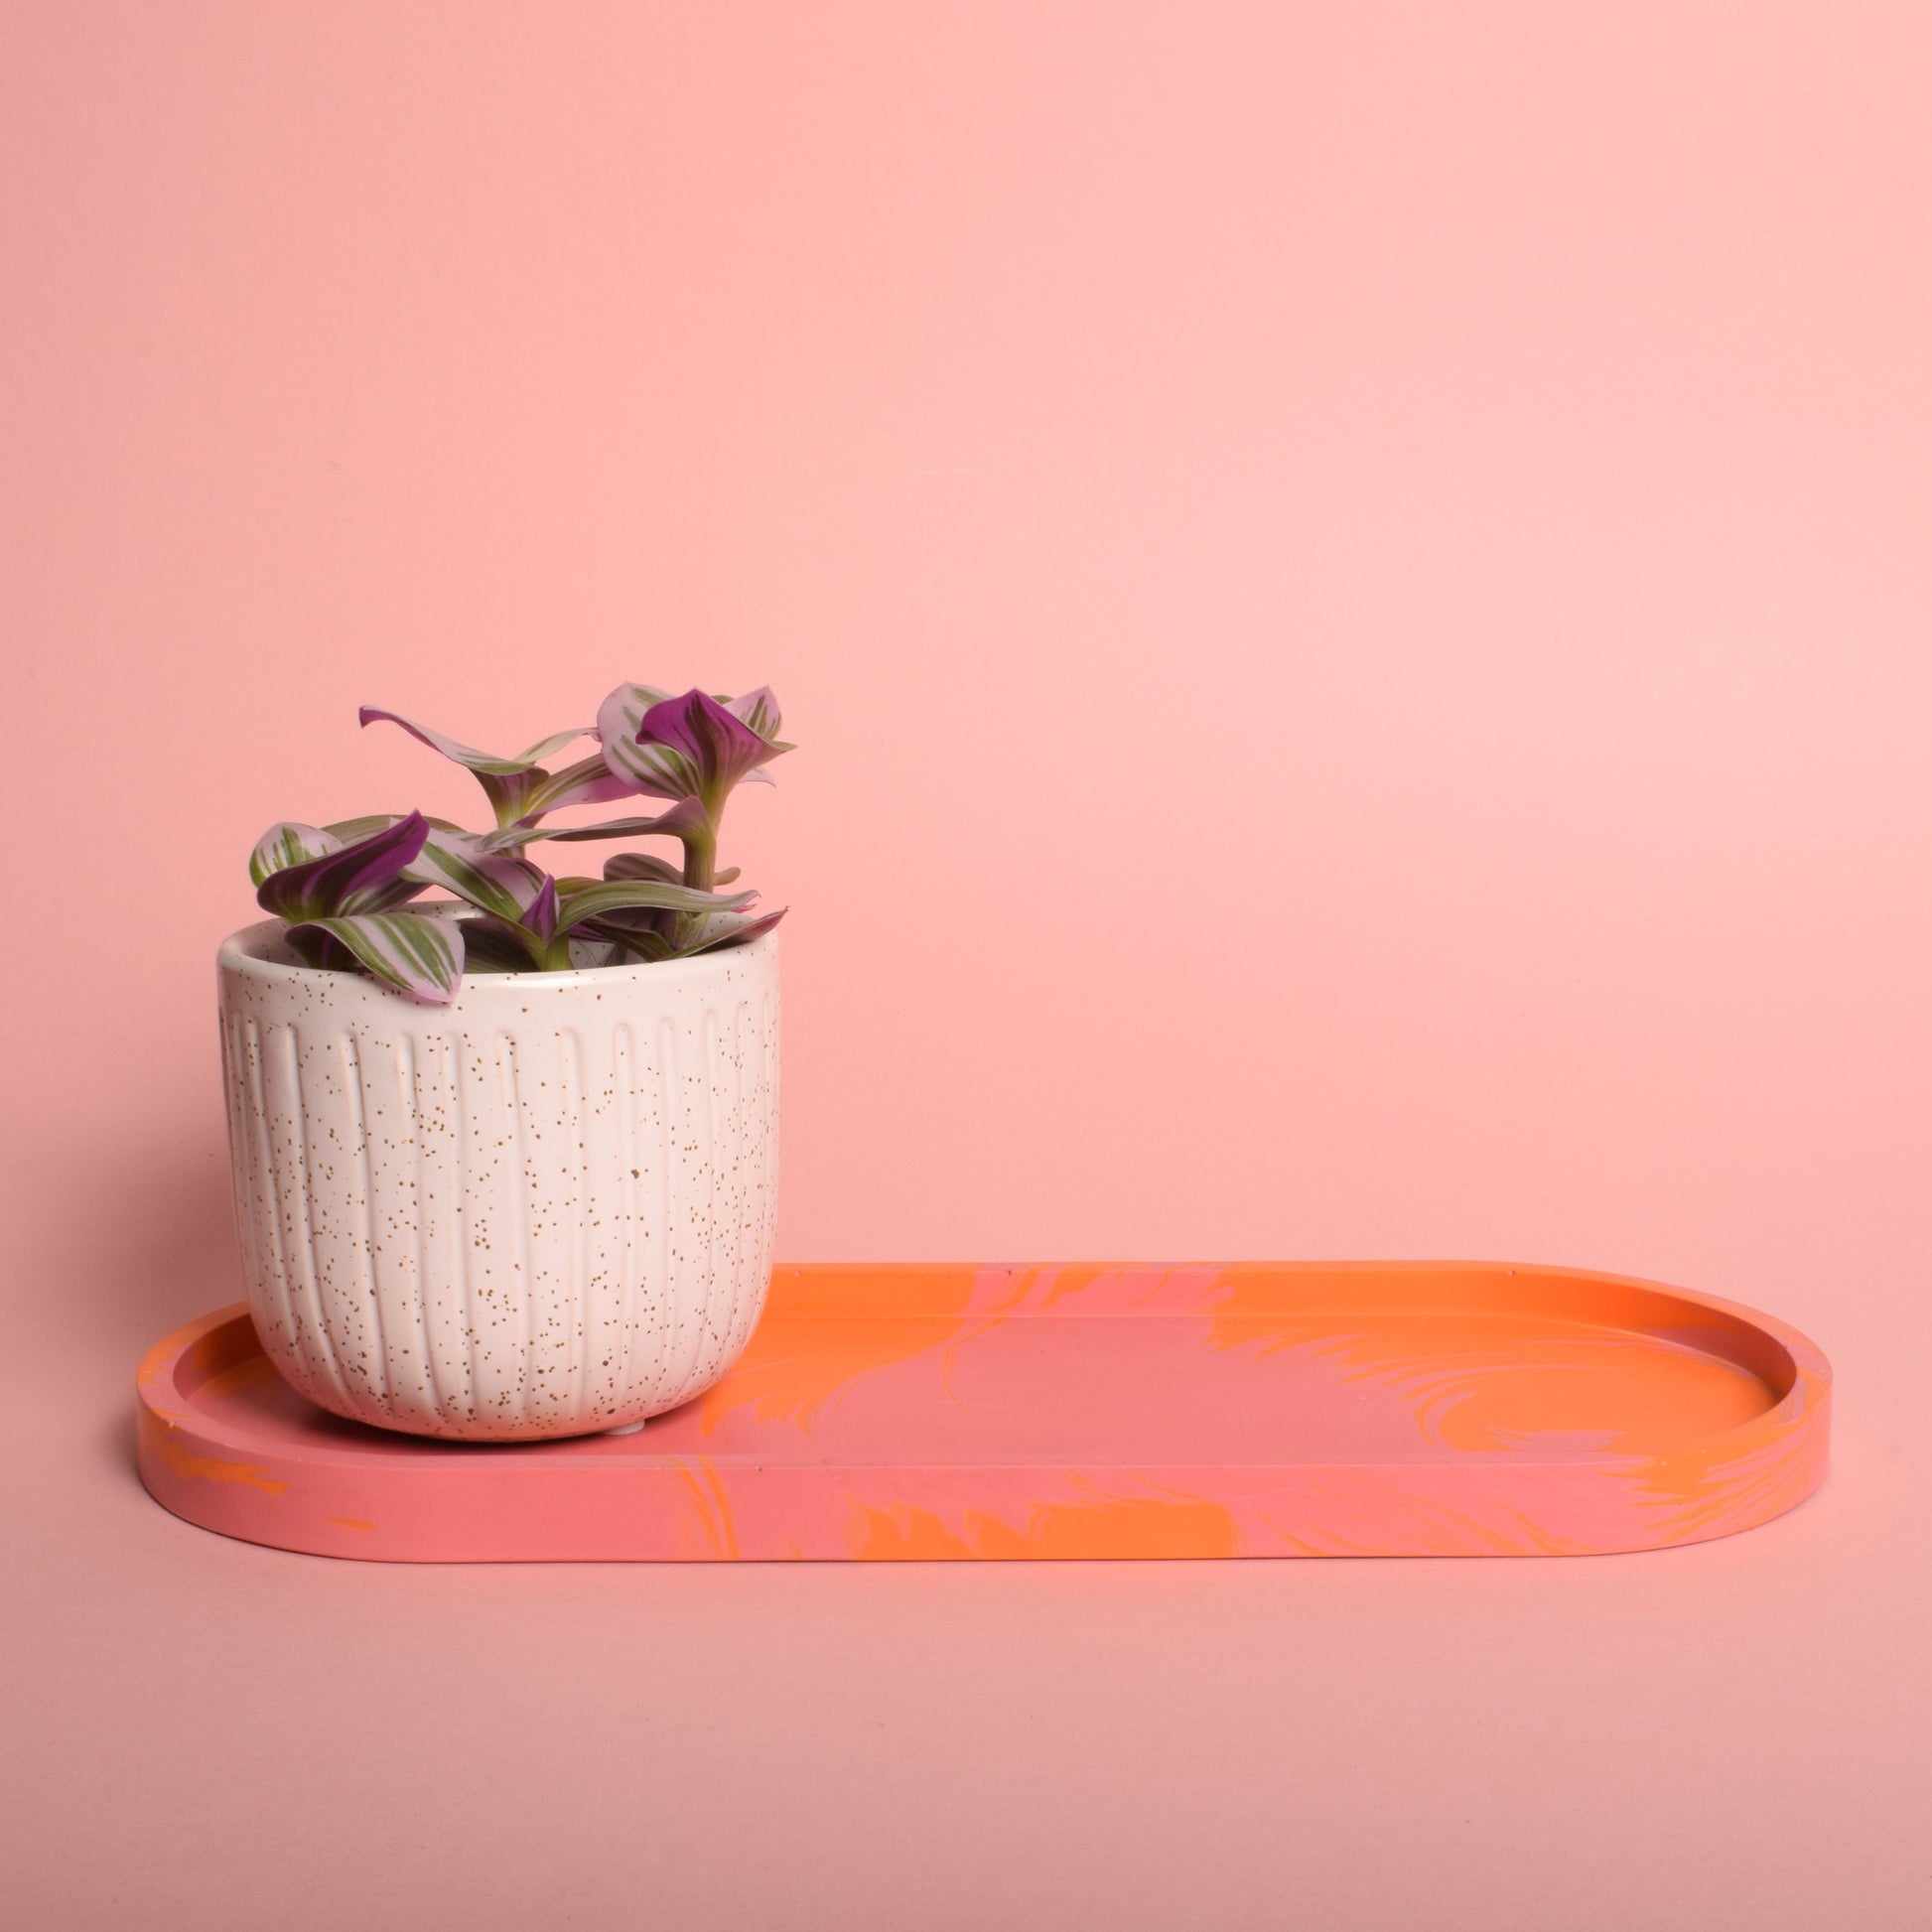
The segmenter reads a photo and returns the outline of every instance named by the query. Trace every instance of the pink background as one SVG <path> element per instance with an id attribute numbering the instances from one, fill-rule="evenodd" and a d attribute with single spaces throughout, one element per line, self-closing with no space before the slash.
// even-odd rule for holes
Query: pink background
<path id="1" fill-rule="evenodd" d="M 22 1927 L 837 1926 L 1914 1929 L 1931 1921 L 1926 1372 L 1932 1108 L 1932 19 L 1918 4 L 1670 5 L 103 5 L 15 0 L 0 61 L 4 582 L 16 839 L 7 973 L 8 1363 L 7 1916 Z M 620 678 L 778 688 L 799 752 L 736 807 L 727 842 L 787 921 L 784 1253 L 789 1259 L 1500 1255 L 1639 1272 L 1766 1306 L 1813 1333 L 1842 1376 L 1836 1477 L 1802 1512 L 1732 1543 L 1583 1563 L 417 1571 L 328 1564 L 221 1543 L 163 1517 L 135 1486 L 127 1429 L 134 1359 L 171 1324 L 236 1297 L 212 1029 L 212 946 L 252 913 L 240 861 L 270 819 L 469 805 L 469 781 L 396 734 L 356 734 L 354 705 L 380 701 L 495 748 L 580 720 Z"/>

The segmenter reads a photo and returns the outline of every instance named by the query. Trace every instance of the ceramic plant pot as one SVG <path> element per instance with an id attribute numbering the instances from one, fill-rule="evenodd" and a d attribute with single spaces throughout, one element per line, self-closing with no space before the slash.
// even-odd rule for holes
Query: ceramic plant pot
<path id="1" fill-rule="evenodd" d="M 296 1389 L 335 1414 L 389 1430 L 482 1442 L 535 1441 L 619 1429 L 683 1403 L 718 1379 L 747 1345 L 769 1283 L 775 1197 L 779 1005 L 776 936 L 686 960 L 547 974 L 469 974 L 451 1006 L 424 1006 L 361 975 L 300 964 L 273 920 L 233 934 L 219 950 L 219 996 L 234 1198 L 250 1309 L 265 1351 Z"/>

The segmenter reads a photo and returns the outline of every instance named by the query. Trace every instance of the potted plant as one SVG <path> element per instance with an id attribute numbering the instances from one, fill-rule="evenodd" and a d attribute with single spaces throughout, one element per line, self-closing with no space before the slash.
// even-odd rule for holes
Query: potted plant
<path id="1" fill-rule="evenodd" d="M 219 949 L 219 997 L 234 1198 L 250 1309 L 265 1350 L 294 1387 L 338 1416 L 411 1434 L 488 1442 L 534 1441 L 624 1428 L 691 1398 L 719 1377 L 743 1349 L 761 1309 L 770 1269 L 776 1175 L 778 987 L 775 924 L 717 863 L 719 826 L 730 793 L 787 749 L 769 690 L 727 699 L 625 684 L 604 701 L 594 728 L 552 734 L 512 759 L 483 754 L 392 713 L 364 708 L 359 722 L 390 721 L 479 777 L 494 823 L 479 832 L 416 812 L 271 828 L 254 848 L 249 871 L 268 920 L 233 934 Z M 600 877 L 552 876 L 529 856 L 536 844 L 674 839 L 678 861 L 632 849 L 606 860 Z M 554 811 L 640 795 L 666 804 L 655 814 L 559 827 Z M 595 748 L 553 770 L 556 755 L 583 739 Z"/>

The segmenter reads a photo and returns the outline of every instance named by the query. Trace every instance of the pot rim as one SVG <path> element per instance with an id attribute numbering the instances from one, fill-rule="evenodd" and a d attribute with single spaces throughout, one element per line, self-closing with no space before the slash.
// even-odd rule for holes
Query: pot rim
<path id="1" fill-rule="evenodd" d="M 473 994 L 485 998 L 492 987 L 526 995 L 533 989 L 624 985 L 676 972 L 681 976 L 723 974 L 734 959 L 746 964 L 765 961 L 777 953 L 777 932 L 774 928 L 744 944 L 675 959 L 563 970 L 493 971 L 465 974 L 456 1001 L 467 1002 Z M 410 1010 L 449 1011 L 385 987 L 366 974 L 314 967 L 286 955 L 286 922 L 274 917 L 238 929 L 223 939 L 217 951 L 217 967 L 221 973 L 269 984 L 348 982 L 391 995 Z M 460 921 L 474 913 L 451 914 Z"/>

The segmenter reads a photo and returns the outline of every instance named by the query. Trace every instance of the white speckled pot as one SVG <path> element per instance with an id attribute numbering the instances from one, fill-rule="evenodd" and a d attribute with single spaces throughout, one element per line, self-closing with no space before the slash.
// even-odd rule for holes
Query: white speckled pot
<path id="1" fill-rule="evenodd" d="M 251 1312 L 265 1348 L 287 1380 L 321 1406 L 355 1421 L 414 1434 L 494 1442 L 553 1439 L 620 1428 L 682 1403 L 716 1381 L 743 1350 L 761 1310 L 770 1272 L 775 1200 L 779 999 L 775 934 L 690 960 L 546 974 L 470 974 L 450 1007 L 424 1006 L 359 975 L 299 964 L 272 920 L 233 934 L 219 950 L 219 992 L 234 1196 Z"/>

